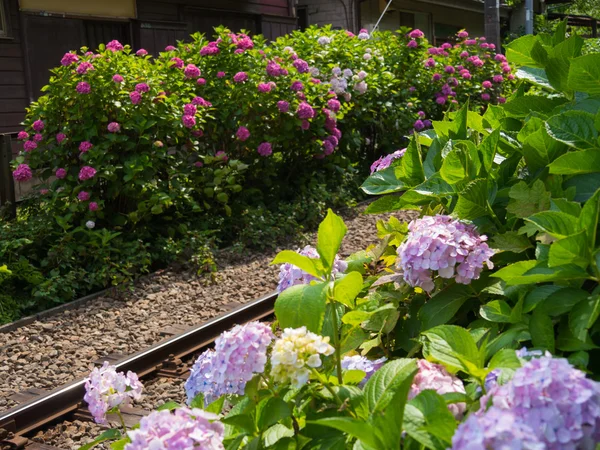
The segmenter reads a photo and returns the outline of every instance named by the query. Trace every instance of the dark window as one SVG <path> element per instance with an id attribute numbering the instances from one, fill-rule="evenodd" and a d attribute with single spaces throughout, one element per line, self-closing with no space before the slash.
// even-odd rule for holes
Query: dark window
<path id="1" fill-rule="evenodd" d="M 8 37 L 8 24 L 7 11 L 4 4 L 4 0 L 0 0 L 0 38 L 3 37 Z"/>
<path id="2" fill-rule="evenodd" d="M 415 14 L 407 12 L 400 12 L 400 26 L 403 27 L 415 28 Z"/>
<path id="3" fill-rule="evenodd" d="M 302 31 L 306 30 L 309 26 L 308 11 L 307 7 L 303 6 L 305 7 L 298 7 L 297 9 L 298 23 L 298 29 Z"/>

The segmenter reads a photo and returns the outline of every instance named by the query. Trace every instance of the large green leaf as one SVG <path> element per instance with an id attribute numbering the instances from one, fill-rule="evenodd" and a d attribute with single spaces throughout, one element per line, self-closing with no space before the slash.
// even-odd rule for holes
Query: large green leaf
<path id="1" fill-rule="evenodd" d="M 421 158 L 421 154 L 418 143 L 416 139 L 411 139 L 411 140 L 401 160 L 401 169 L 402 167 L 401 178 L 407 184 L 405 185 L 412 187 L 422 183 L 425 179 L 423 164 Z"/>
<path id="2" fill-rule="evenodd" d="M 549 268 L 546 262 L 541 262 L 534 260 L 528 260 L 515 263 L 505 267 L 492 274 L 491 276 L 499 278 L 505 281 L 508 286 L 555 281 L 584 280 L 589 277 L 587 272 L 576 265 L 571 264 L 563 266 Z"/>
<path id="3" fill-rule="evenodd" d="M 589 247 L 592 249 L 596 248 L 596 237 L 598 225 L 600 221 L 600 188 L 594 194 L 584 205 L 579 217 L 579 228 L 583 230 L 587 233 Z"/>
<path id="4" fill-rule="evenodd" d="M 516 253 L 520 253 L 532 247 L 530 240 L 525 235 L 520 235 L 514 231 L 510 231 L 505 233 L 494 235 L 490 241 L 489 244 L 491 248 L 501 251 L 507 251 Z"/>
<path id="5" fill-rule="evenodd" d="M 378 214 L 386 212 L 391 212 L 403 209 L 419 209 L 418 205 L 426 204 L 432 201 L 433 197 L 421 194 L 413 190 L 410 190 L 405 192 L 402 196 L 393 195 L 385 195 L 369 205 L 365 210 L 365 213 L 370 214 Z"/>
<path id="6" fill-rule="evenodd" d="M 540 65 L 532 58 L 531 51 L 537 39 L 534 35 L 525 35 L 513 41 L 506 45 L 506 55 L 509 61 L 517 67 L 526 66 L 535 67 Z"/>
<path id="7" fill-rule="evenodd" d="M 595 173 L 600 172 L 600 150 L 595 149 L 569 152 L 559 157 L 549 165 L 550 173 L 568 175 Z"/>
<path id="8" fill-rule="evenodd" d="M 586 230 L 581 230 L 581 231 L 552 243 L 550 250 L 548 262 L 548 267 L 554 267 L 566 264 L 575 264 L 585 269 L 590 264 L 590 249 L 588 240 Z"/>
<path id="9" fill-rule="evenodd" d="M 371 425 L 367 422 L 361 420 L 348 417 L 328 417 L 308 422 L 310 423 L 334 428 L 358 439 L 369 447 L 374 450 L 380 449 L 384 449 L 380 441 L 377 437 Z"/>
<path id="10" fill-rule="evenodd" d="M 412 380 L 417 371 L 417 366 L 415 361 L 411 359 L 397 359 L 387 363 L 382 367 L 369 379 L 364 388 L 366 402 L 368 409 L 372 414 L 384 411 L 389 406 L 393 408 L 402 408 L 402 405 L 396 404 L 390 404 L 395 397 L 399 394 L 406 394 L 400 400 L 405 402 L 407 397 Z"/>
<path id="11" fill-rule="evenodd" d="M 306 326 L 308 330 L 320 334 L 323 323 L 326 307 L 328 284 L 327 282 L 313 285 L 297 285 L 289 288 L 280 293 L 275 303 L 275 314 L 280 324 L 281 328 L 295 328 Z"/>
<path id="12" fill-rule="evenodd" d="M 530 319 L 529 326 L 532 342 L 535 347 L 545 349 L 553 353 L 555 350 L 555 338 L 553 324 L 552 320 L 537 308 L 533 313 Z"/>
<path id="13" fill-rule="evenodd" d="M 79 450 L 88 450 L 94 447 L 99 444 L 108 440 L 116 440 L 122 437 L 121 431 L 118 429 L 108 429 L 103 432 L 98 436 L 91 442 L 80 447 L 79 446 Z"/>
<path id="14" fill-rule="evenodd" d="M 263 431 L 278 422 L 291 416 L 292 411 L 289 405 L 280 397 L 270 397 L 262 400 L 257 406 L 257 425 L 259 430 Z"/>
<path id="15" fill-rule="evenodd" d="M 401 171 L 401 168 L 397 166 L 396 167 L 392 166 L 374 173 L 365 180 L 361 186 L 361 189 L 366 193 L 370 195 L 380 195 L 400 191 L 405 188 L 405 185 L 396 174 L 396 171 Z"/>
<path id="16" fill-rule="evenodd" d="M 426 330 L 446 323 L 451 320 L 459 309 L 471 295 L 468 286 L 459 284 L 455 284 L 438 293 L 428 300 L 426 304 L 419 310 L 418 316 L 422 324 L 422 330 Z"/>
<path id="17" fill-rule="evenodd" d="M 521 181 L 513 186 L 509 192 L 510 201 L 507 207 L 507 211 L 520 218 L 528 217 L 536 213 L 550 209 L 550 193 L 546 191 L 544 184 L 541 180 L 536 180 L 530 188 L 525 181 Z"/>
<path id="18" fill-rule="evenodd" d="M 361 274 L 353 270 L 342 278 L 335 281 L 335 287 L 334 294 L 335 300 L 353 309 L 355 299 L 362 289 L 363 283 L 363 279 Z"/>
<path id="19" fill-rule="evenodd" d="M 523 143 L 522 150 L 530 173 L 544 168 L 568 148 L 565 144 L 556 140 L 549 135 L 545 125 L 533 133 L 526 137 Z"/>
<path id="20" fill-rule="evenodd" d="M 443 397 L 432 390 L 425 390 L 419 394 L 406 405 L 404 424 L 404 428 L 409 436 L 428 448 L 436 450 L 444 450 L 450 446 L 453 435 L 456 429 L 456 421 L 449 410 Z"/>
<path id="21" fill-rule="evenodd" d="M 541 302 L 537 307 L 540 311 L 549 316 L 554 317 L 559 316 L 568 312 L 578 303 L 584 300 L 589 296 L 588 292 L 580 289 L 550 285 L 537 287 L 530 295 L 538 298 L 543 297 Z"/>
<path id="22" fill-rule="evenodd" d="M 278 253 L 271 264 L 280 264 L 289 263 L 299 268 L 305 272 L 316 277 L 323 277 L 323 269 L 322 265 L 318 259 L 313 259 L 290 250 L 285 250 Z"/>
<path id="23" fill-rule="evenodd" d="M 347 228 L 341 217 L 337 215 L 329 208 L 326 218 L 320 223 L 318 230 L 317 243 L 317 250 L 326 269 L 330 270 L 333 266 L 334 261 L 343 239 L 347 231 Z"/>
<path id="24" fill-rule="evenodd" d="M 468 155 L 462 150 L 455 147 L 447 154 L 443 160 L 442 166 L 440 170 L 440 174 L 444 181 L 450 184 L 455 184 L 464 180 L 467 175 L 468 165 L 468 160 L 467 162 Z"/>
<path id="25" fill-rule="evenodd" d="M 554 90 L 553 86 L 549 83 L 548 76 L 545 70 L 540 68 L 527 67 L 523 67 L 518 69 L 516 73 L 517 78 L 526 80 L 532 83 L 547 89 Z"/>
<path id="26" fill-rule="evenodd" d="M 600 94 L 600 53 L 593 53 L 588 55 L 578 57 L 571 61 L 570 69 L 568 79 L 568 87 L 574 90 L 588 93 L 592 95 L 596 95 Z"/>
<path id="27" fill-rule="evenodd" d="M 584 42 L 582 38 L 575 35 L 561 42 L 553 48 L 552 54 L 544 64 L 547 72 L 548 78 L 553 87 L 560 91 L 565 92 L 569 92 L 568 80 L 570 64 L 573 59 L 581 54 L 581 50 Z"/>
<path id="28" fill-rule="evenodd" d="M 595 128 L 593 115 L 583 111 L 570 110 L 551 117 L 546 123 L 546 128 L 550 136 L 557 140 L 577 149 L 593 148 L 597 146 L 598 132 Z"/>
<path id="29" fill-rule="evenodd" d="M 294 430 L 291 429 L 281 424 L 275 424 L 263 433 L 263 439 L 265 447 L 272 446 L 279 442 L 281 443 L 284 438 L 294 436 Z M 294 441 L 292 446 L 289 447 L 291 450 L 297 448 Z M 277 450 L 281 449 L 278 445 Z M 288 449 L 287 446 L 282 448 Z"/>
<path id="30" fill-rule="evenodd" d="M 588 336 L 588 331 L 594 324 L 600 314 L 600 296 L 595 295 L 576 304 L 569 314 L 569 327 L 574 336 L 581 341 L 585 341 Z"/>
<path id="31" fill-rule="evenodd" d="M 492 133 L 485 137 L 479 146 L 478 149 L 481 154 L 484 167 L 486 172 L 490 173 L 493 166 L 493 162 L 497 151 L 500 137 L 500 128 L 496 128 Z"/>
<path id="32" fill-rule="evenodd" d="M 594 193 L 600 188 L 600 177 L 595 173 L 585 173 L 587 174 L 576 175 L 571 177 L 563 183 L 565 190 L 572 187 L 576 188 L 576 192 L 574 200 L 580 202 L 584 202 L 591 198 Z"/>
<path id="33" fill-rule="evenodd" d="M 547 233 L 557 238 L 563 238 L 571 235 L 577 233 L 578 229 L 578 221 L 576 217 L 566 213 L 558 211 L 543 211 L 526 218 L 526 221 L 530 222 L 536 226 L 539 230 Z"/>
<path id="34" fill-rule="evenodd" d="M 464 189 L 459 193 L 457 202 L 453 211 L 453 214 L 464 220 L 474 220 L 478 218 L 489 214 L 488 206 L 488 184 L 486 179 L 480 178 L 468 183 Z"/>
<path id="35" fill-rule="evenodd" d="M 493 300 L 480 307 L 480 315 L 485 319 L 491 322 L 506 323 L 511 323 L 511 307 L 505 301 L 501 300 Z"/>
<path id="36" fill-rule="evenodd" d="M 423 353 L 428 359 L 431 358 L 442 363 L 456 371 L 461 370 L 471 373 L 482 367 L 483 363 L 479 350 L 471 334 L 464 328 L 452 325 L 440 325 L 423 333 Z"/>
<path id="37" fill-rule="evenodd" d="M 508 115 L 520 118 L 524 118 L 535 112 L 543 116 L 549 116 L 555 108 L 567 102 L 567 100 L 563 98 L 549 98 L 545 96 L 527 95 L 526 96 L 518 97 L 508 102 L 503 106 Z"/>

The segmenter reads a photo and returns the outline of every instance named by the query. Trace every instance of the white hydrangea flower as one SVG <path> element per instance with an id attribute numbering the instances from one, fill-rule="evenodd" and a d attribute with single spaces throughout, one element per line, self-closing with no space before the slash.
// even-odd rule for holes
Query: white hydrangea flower
<path id="1" fill-rule="evenodd" d="M 275 341 L 272 352 L 271 359 L 271 374 L 276 382 L 281 383 L 290 383 L 292 387 L 299 389 L 308 382 L 310 375 L 310 368 L 316 368 L 322 366 L 322 361 L 320 355 L 328 356 L 334 353 L 334 349 L 329 343 L 329 337 L 323 337 L 308 331 L 304 326 L 296 329 L 288 328 L 284 330 L 280 338 Z"/>
<path id="2" fill-rule="evenodd" d="M 322 36 L 320 37 L 319 37 L 317 42 L 318 42 L 319 45 L 327 45 L 331 43 L 331 38 L 326 36 Z"/>
<path id="3" fill-rule="evenodd" d="M 365 53 L 363 56 L 363 59 L 367 61 L 371 59 L 372 57 L 373 56 L 369 53 Z"/>
<path id="4" fill-rule="evenodd" d="M 366 83 L 363 81 L 361 81 L 354 86 L 354 88 L 359 94 L 363 94 L 366 92 L 367 88 L 367 83 Z"/>
<path id="5" fill-rule="evenodd" d="M 310 69 L 310 72 L 313 77 L 316 77 L 320 75 L 320 72 L 318 68 L 314 67 Z"/>
<path id="6" fill-rule="evenodd" d="M 89 229 L 93 229 L 95 226 L 95 222 L 90 220 L 86 222 L 86 227 Z"/>

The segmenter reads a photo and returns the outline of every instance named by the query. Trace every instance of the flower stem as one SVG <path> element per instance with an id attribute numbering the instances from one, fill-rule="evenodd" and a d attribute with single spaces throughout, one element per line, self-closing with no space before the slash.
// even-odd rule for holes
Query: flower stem
<path id="1" fill-rule="evenodd" d="M 122 426 L 125 433 L 127 433 L 127 428 L 123 417 L 120 410 L 117 408 L 116 414 L 117 414 L 120 420 Z"/>
<path id="2" fill-rule="evenodd" d="M 339 396 L 333 389 L 332 387 L 326 379 L 322 377 L 322 375 L 314 368 L 311 369 L 314 375 L 325 388 L 329 391 L 340 407 L 344 406 L 344 403 Z M 354 412 L 351 410 L 349 410 L 350 414 L 354 417 L 356 416 Z"/>
<path id="3" fill-rule="evenodd" d="M 330 294 L 330 298 L 329 298 L 332 311 L 332 320 L 333 332 L 335 355 L 336 366 L 337 376 L 339 384 L 343 384 L 341 361 L 341 351 L 339 331 L 338 327 L 337 312 L 335 306 L 335 281 L 331 283 Z"/>

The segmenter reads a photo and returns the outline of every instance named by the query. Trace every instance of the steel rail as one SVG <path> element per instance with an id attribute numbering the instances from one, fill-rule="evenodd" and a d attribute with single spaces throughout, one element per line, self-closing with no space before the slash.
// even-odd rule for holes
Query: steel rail
<path id="1" fill-rule="evenodd" d="M 147 375 L 160 369 L 163 362 L 170 357 L 181 358 L 191 355 L 208 346 L 222 333 L 235 325 L 266 318 L 272 314 L 277 293 L 272 293 L 225 313 L 191 329 L 162 341 L 146 349 L 133 354 L 119 361 L 114 364 L 119 371 L 134 371 L 140 376 Z M 82 401 L 85 390 L 85 378 L 64 385 L 38 398 L 33 399 L 0 414 L 0 427 L 21 436 L 38 429 L 49 423 L 78 409 Z"/>

